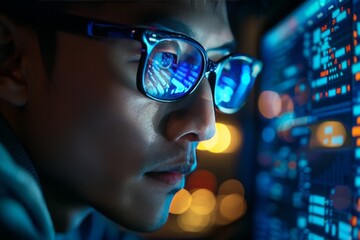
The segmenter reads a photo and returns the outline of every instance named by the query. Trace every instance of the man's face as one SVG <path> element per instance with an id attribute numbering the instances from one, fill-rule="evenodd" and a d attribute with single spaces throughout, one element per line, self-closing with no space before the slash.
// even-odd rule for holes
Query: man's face
<path id="1" fill-rule="evenodd" d="M 176 191 L 184 186 L 184 177 L 196 167 L 195 153 L 197 142 L 211 137 L 214 132 L 214 110 L 209 82 L 205 78 L 196 91 L 182 100 L 174 103 L 160 103 L 148 98 L 138 91 L 136 84 L 138 63 L 141 45 L 138 41 L 123 39 L 92 39 L 79 35 L 63 32 L 57 32 L 56 56 L 52 76 L 47 78 L 41 62 L 40 54 L 37 48 L 33 48 L 27 53 L 29 57 L 25 64 L 29 72 L 29 101 L 27 107 L 27 146 L 45 186 L 45 196 L 54 194 L 60 198 L 67 199 L 67 203 L 89 204 L 110 218 L 123 226 L 139 231 L 152 231 L 162 226 L 167 219 L 169 205 Z M 108 3 L 73 6 L 69 8 L 69 13 L 125 25 L 160 26 L 170 30 L 188 34 L 202 44 L 211 58 L 215 60 L 228 53 L 221 46 L 233 41 L 233 37 L 229 29 L 224 3 L 220 2 L 216 5 L 202 1 L 167 1 L 158 3 L 151 1 L 138 1 L 131 3 Z"/>

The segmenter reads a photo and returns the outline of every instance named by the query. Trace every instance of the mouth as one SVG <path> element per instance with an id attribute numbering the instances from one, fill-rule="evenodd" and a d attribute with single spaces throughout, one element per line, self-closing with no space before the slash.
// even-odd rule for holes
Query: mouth
<path id="1" fill-rule="evenodd" d="M 178 186 L 182 184 L 184 178 L 184 174 L 177 172 L 169 172 L 163 171 L 165 172 L 149 172 L 145 174 L 146 177 L 156 182 L 171 186 Z"/>
<path id="2" fill-rule="evenodd" d="M 169 187 L 179 189 L 183 188 L 185 185 L 185 177 L 195 170 L 197 164 L 196 159 L 196 145 L 192 143 L 191 147 L 186 147 L 185 152 L 180 150 L 178 154 L 171 154 L 170 157 L 164 157 L 164 156 L 157 158 L 157 162 L 155 164 L 153 163 L 151 167 L 145 171 L 143 176 L 147 179 L 152 183 L 157 183 L 157 185 L 165 187 Z"/>

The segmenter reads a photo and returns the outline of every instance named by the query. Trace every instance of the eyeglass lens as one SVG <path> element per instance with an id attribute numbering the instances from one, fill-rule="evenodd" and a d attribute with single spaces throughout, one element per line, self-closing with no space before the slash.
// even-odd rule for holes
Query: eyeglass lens
<path id="1" fill-rule="evenodd" d="M 169 101 L 178 99 L 189 93 L 195 86 L 199 77 L 202 73 L 204 64 L 203 61 L 204 61 L 200 51 L 191 44 L 184 41 L 164 40 L 154 46 L 145 64 L 145 76 L 143 79 L 143 83 L 144 91 L 152 97 L 161 100 L 169 100 Z"/>
<path id="2" fill-rule="evenodd" d="M 254 77 L 252 73 L 252 67 L 249 62 L 241 59 L 231 58 L 226 60 L 222 65 L 217 74 L 217 78 L 215 86 L 214 97 L 215 104 L 219 109 L 221 111 L 227 113 L 232 113 L 238 110 L 245 101 L 251 89 L 254 82 Z"/>
<path id="3" fill-rule="evenodd" d="M 194 89 L 202 76 L 204 65 L 204 59 L 200 49 L 188 42 L 175 39 L 167 39 L 159 42 L 153 46 L 146 61 L 143 78 L 143 86 L 145 93 L 151 97 L 159 100 L 168 101 L 176 100 L 186 95 Z M 250 91 L 253 83 L 252 68 L 249 62 L 235 57 L 227 59 L 221 65 L 217 72 L 214 95 L 215 103 L 219 110 L 227 113 L 231 113 L 238 110 Z"/>

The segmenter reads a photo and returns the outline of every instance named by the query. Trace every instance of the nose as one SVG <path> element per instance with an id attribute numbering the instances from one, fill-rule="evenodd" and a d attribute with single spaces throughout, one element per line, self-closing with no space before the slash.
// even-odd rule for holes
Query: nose
<path id="1" fill-rule="evenodd" d="M 181 140 L 194 142 L 195 141 L 202 141 L 211 138 L 215 132 L 215 113 L 213 103 L 213 98 L 211 88 L 207 79 L 203 79 L 197 89 L 183 100 L 175 104 L 179 104 L 174 111 L 172 111 L 167 120 L 165 133 L 167 138 L 171 141 L 181 141 Z"/>

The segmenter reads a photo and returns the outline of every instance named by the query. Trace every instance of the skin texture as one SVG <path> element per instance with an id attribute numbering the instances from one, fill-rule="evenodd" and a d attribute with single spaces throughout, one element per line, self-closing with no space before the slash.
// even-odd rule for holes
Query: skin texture
<path id="1" fill-rule="evenodd" d="M 181 101 L 174 103 L 160 103 L 146 97 L 136 89 L 136 77 L 140 47 L 138 42 L 124 39 L 110 40 L 98 40 L 63 32 L 57 32 L 57 41 L 55 63 L 52 76 L 47 76 L 40 53 L 36 34 L 29 29 L 14 23 L 9 19 L 0 15 L 0 44 L 4 42 L 13 43 L 14 50 L 9 58 L 1 62 L 0 91 L 0 110 L 16 132 L 27 150 L 39 174 L 45 198 L 56 229 L 60 231 L 66 231 L 87 206 L 91 206 L 121 225 L 132 230 L 145 231 L 154 231 L 164 224 L 168 216 L 169 205 L 176 191 L 183 187 L 185 175 L 194 170 L 196 166 L 195 150 L 198 142 L 210 138 L 214 132 L 215 119 L 211 88 L 205 78 L 196 91 Z M 220 2 L 215 6 L 205 1 L 172 1 L 160 2 L 138 1 L 130 3 L 117 3 L 75 4 L 69 7 L 69 13 L 121 24 L 137 25 L 162 25 L 169 29 L 187 34 L 187 30 L 179 26 L 186 25 L 191 31 L 192 37 L 202 44 L 214 60 L 226 54 L 226 49 L 216 49 L 234 40 L 229 28 L 224 3 Z M 164 176 L 176 176 L 165 181 Z"/>

